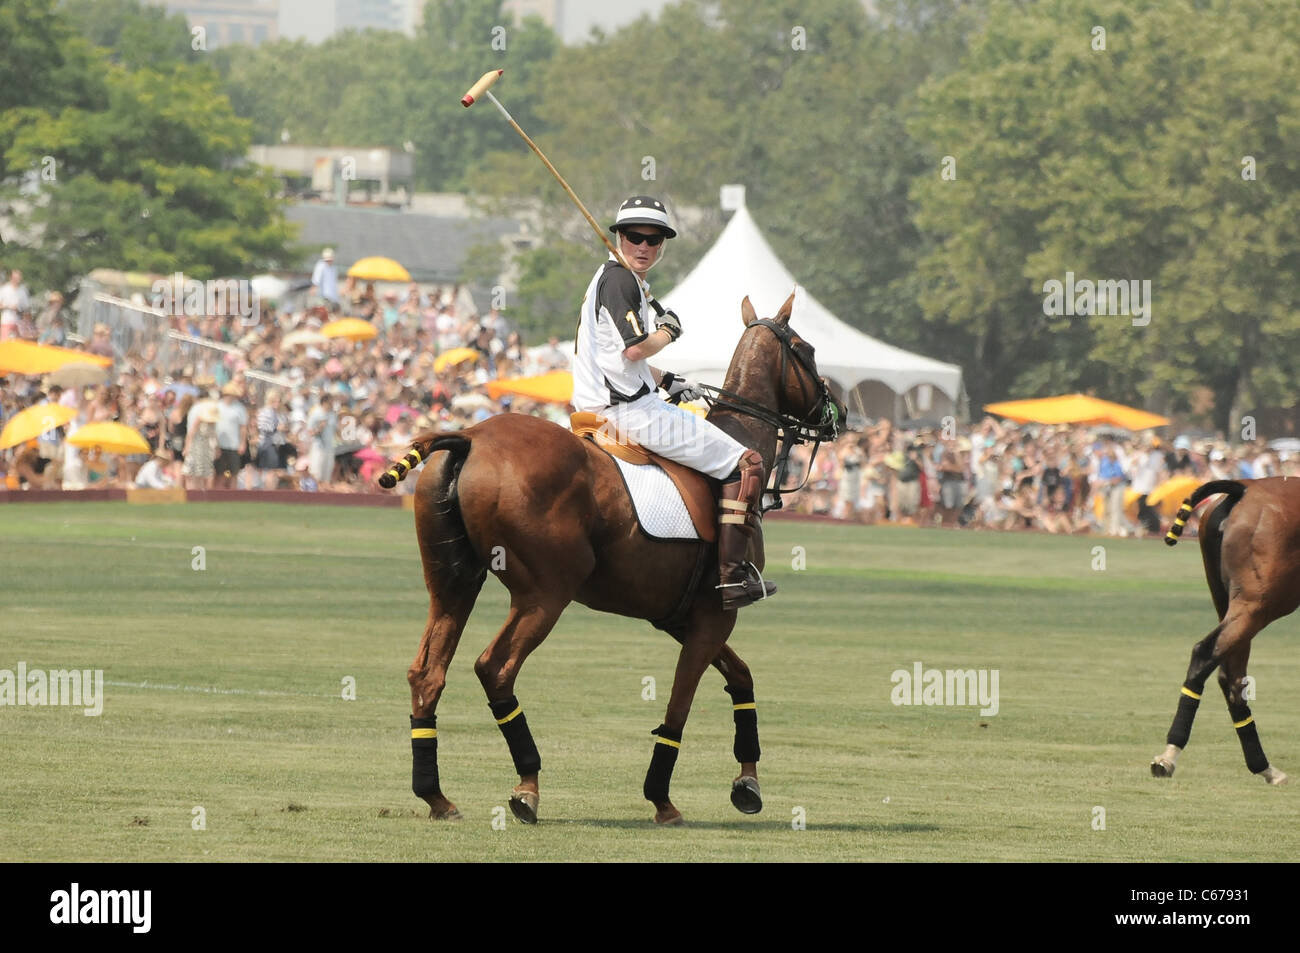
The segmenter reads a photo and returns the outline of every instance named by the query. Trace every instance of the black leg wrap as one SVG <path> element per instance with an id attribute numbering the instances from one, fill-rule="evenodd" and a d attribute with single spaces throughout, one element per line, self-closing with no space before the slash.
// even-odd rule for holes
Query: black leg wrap
<path id="1" fill-rule="evenodd" d="M 441 796 L 437 756 L 436 715 L 425 718 L 410 717 L 412 733 L 412 788 L 415 795 L 423 798 Z"/>
<path id="2" fill-rule="evenodd" d="M 755 707 L 739 707 L 744 705 L 753 706 L 755 702 L 753 690 L 728 686 L 724 689 L 732 698 L 735 729 L 735 737 L 733 749 L 734 756 L 739 763 L 757 762 L 760 758 L 760 750 L 758 737 L 757 714 Z"/>
<path id="3" fill-rule="evenodd" d="M 682 733 L 673 731 L 661 725 L 651 732 L 661 739 L 655 744 L 651 763 L 647 773 L 643 787 L 643 793 L 646 799 L 652 803 L 657 804 L 668 800 L 671 777 L 678 755 Z"/>
<path id="4" fill-rule="evenodd" d="M 1167 743 L 1184 749 L 1187 745 L 1193 722 L 1200 702 L 1199 698 L 1190 697 L 1186 692 L 1190 690 L 1200 693 L 1189 686 L 1185 685 L 1184 692 L 1180 694 L 1176 715 L 1166 740 Z"/>
<path id="5" fill-rule="evenodd" d="M 1261 772 L 1268 768 L 1269 762 L 1263 751 L 1258 735 L 1257 726 L 1251 714 L 1249 706 L 1244 703 L 1238 706 L 1229 706 L 1230 715 L 1243 750 L 1248 769 L 1253 773 Z"/>
<path id="6" fill-rule="evenodd" d="M 512 695 L 507 699 L 499 701 L 490 701 L 489 706 L 507 743 L 517 773 L 522 776 L 540 773 L 541 764 L 540 757 L 527 724 L 526 717 L 523 713 L 516 697 Z"/>

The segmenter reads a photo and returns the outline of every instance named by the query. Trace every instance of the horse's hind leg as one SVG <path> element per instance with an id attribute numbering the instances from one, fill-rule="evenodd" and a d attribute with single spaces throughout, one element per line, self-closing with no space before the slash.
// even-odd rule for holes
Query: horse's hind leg
<path id="1" fill-rule="evenodd" d="M 1250 652 L 1250 642 L 1249 639 L 1239 644 L 1224 657 L 1219 676 L 1219 681 L 1249 769 L 1270 784 L 1279 785 L 1287 782 L 1287 775 L 1270 764 L 1262 749 L 1255 722 L 1245 698 L 1246 670 Z"/>
<path id="2" fill-rule="evenodd" d="M 440 786 L 437 757 L 436 707 L 444 689 L 447 669 L 457 648 L 460 637 L 483 581 L 482 575 L 475 581 L 465 581 L 464 587 L 443 597 L 432 595 L 429 617 L 415 658 L 407 673 L 412 697 L 412 727 L 413 791 L 430 805 L 430 818 L 455 820 L 461 817 L 453 803 L 445 797 Z"/>
<path id="3" fill-rule="evenodd" d="M 712 664 L 727 681 L 725 691 L 731 696 L 735 729 L 733 752 L 740 765 L 740 773 L 733 781 L 731 801 L 740 812 L 753 815 L 761 811 L 762 803 L 757 776 L 757 762 L 760 757 L 754 684 L 749 668 L 728 644 L 724 644 Z"/>
<path id="4" fill-rule="evenodd" d="M 446 673 L 487 573 L 467 539 L 456 493 L 459 462 L 451 453 L 439 452 L 431 456 L 417 485 L 415 497 L 415 518 L 425 578 L 430 598 L 429 616 L 416 656 L 407 673 L 412 699 L 412 724 L 413 792 L 430 804 L 430 817 L 436 819 L 459 819 L 459 811 L 442 793 L 438 771 L 436 708 L 446 682 Z"/>
<path id="5" fill-rule="evenodd" d="M 514 693 L 514 685 L 523 661 L 541 644 L 556 623 L 568 601 L 552 600 L 545 602 L 517 597 L 512 594 L 512 605 L 505 625 L 475 663 L 475 670 L 487 695 L 490 709 L 505 739 L 520 779 L 510 798 L 510 809 L 521 822 L 536 824 L 539 798 L 540 757 L 520 704 Z"/>
<path id="6" fill-rule="evenodd" d="M 1150 763 L 1151 773 L 1156 777 L 1170 777 L 1174 773 L 1177 757 L 1187 745 L 1193 723 L 1206 682 L 1215 669 L 1238 647 L 1249 642 L 1262 626 L 1251 607 L 1231 606 L 1225 618 L 1203 639 L 1194 646 L 1186 679 L 1181 689 L 1177 711 L 1167 737 L 1165 750 Z"/>

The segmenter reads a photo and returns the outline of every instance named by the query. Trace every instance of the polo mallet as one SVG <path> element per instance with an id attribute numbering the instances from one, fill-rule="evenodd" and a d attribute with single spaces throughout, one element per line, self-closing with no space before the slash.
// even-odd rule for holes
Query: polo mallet
<path id="1" fill-rule="evenodd" d="M 467 108 L 483 95 L 490 99 L 512 127 L 554 176 L 569 197 L 575 204 L 595 233 L 621 264 L 631 270 L 625 258 L 609 238 L 565 180 L 533 141 L 522 129 L 504 107 L 490 91 L 490 87 L 500 78 L 505 70 L 497 69 L 485 73 L 467 92 L 460 100 L 462 105 Z M 658 301 L 651 296 L 642 283 L 648 302 L 659 316 L 663 316 L 665 311 Z"/>

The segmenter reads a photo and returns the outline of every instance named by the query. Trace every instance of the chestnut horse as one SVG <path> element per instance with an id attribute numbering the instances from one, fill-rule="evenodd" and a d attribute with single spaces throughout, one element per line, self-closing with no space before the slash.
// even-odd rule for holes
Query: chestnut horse
<path id="1" fill-rule="evenodd" d="M 1218 678 L 1249 769 L 1270 784 L 1285 784 L 1288 776 L 1270 764 L 1262 749 L 1256 725 L 1247 702 L 1247 668 L 1252 638 L 1271 622 L 1294 611 L 1300 604 L 1300 481 L 1275 478 L 1242 481 L 1222 480 L 1204 484 L 1185 500 L 1165 540 L 1174 546 L 1193 510 L 1210 497 L 1221 493 L 1225 497 L 1200 524 L 1200 542 L 1205 573 L 1220 623 L 1195 646 L 1165 750 L 1150 763 L 1155 777 L 1172 777 L 1177 756 L 1185 748 L 1205 683 L 1217 666 Z"/>
<path id="2" fill-rule="evenodd" d="M 447 670 L 487 572 L 497 575 L 512 599 L 505 624 L 474 665 L 521 779 L 510 796 L 511 811 L 526 824 L 537 822 L 539 757 L 514 687 L 524 660 L 543 642 L 570 601 L 631 618 L 651 620 L 682 643 L 671 693 L 643 790 L 659 824 L 680 824 L 682 816 L 669 799 L 671 773 L 698 683 L 710 664 L 722 674 L 732 701 L 739 776 L 733 781 L 731 802 L 744 813 L 757 813 L 762 805 L 757 779 L 759 752 L 753 680 L 748 667 L 726 642 L 736 622 L 736 610 L 722 610 L 715 543 L 654 540 L 639 530 L 635 511 L 614 459 L 590 441 L 537 417 L 505 413 L 459 432 L 427 432 L 414 439 L 411 452 L 379 479 L 388 488 L 421 460 L 426 461 L 414 494 L 415 522 L 430 602 L 428 621 L 408 677 L 412 698 L 413 791 L 430 805 L 430 817 L 456 819 L 460 813 L 443 792 L 438 774 L 436 712 Z M 845 411 L 816 372 L 812 348 L 788 327 L 793 294 L 773 320 L 759 321 L 747 297 L 741 304 L 745 327 L 708 420 L 763 456 L 764 473 L 772 473 L 780 424 L 787 439 L 834 439 Z M 761 547 L 755 547 L 755 562 L 761 570 Z"/>

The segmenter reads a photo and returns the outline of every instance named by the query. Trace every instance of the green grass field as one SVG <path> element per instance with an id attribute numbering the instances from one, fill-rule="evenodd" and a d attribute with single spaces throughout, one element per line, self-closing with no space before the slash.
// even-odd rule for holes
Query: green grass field
<path id="1" fill-rule="evenodd" d="M 769 574 L 782 588 L 773 603 L 744 610 L 732 642 L 757 677 L 765 811 L 747 818 L 731 808 L 731 706 L 716 672 L 705 673 L 672 785 L 687 827 L 655 830 L 640 788 L 676 664 L 676 643 L 646 625 L 573 606 L 524 670 L 517 688 L 543 757 L 541 824 L 493 826 L 516 778 L 471 666 L 504 618 L 505 590 L 490 578 L 464 637 L 438 714 L 442 786 L 466 816 L 460 824 L 432 823 L 411 791 L 406 671 L 417 645 L 427 606 L 409 511 L 274 505 L 25 504 L 0 506 L 0 669 L 102 668 L 108 685 L 101 718 L 62 707 L 0 707 L 0 861 L 228 861 L 729 860 L 733 861 L 1292 860 L 1300 853 L 1300 791 L 1269 787 L 1249 774 L 1213 680 L 1174 780 L 1152 780 L 1146 765 L 1162 746 L 1192 646 L 1214 623 L 1194 541 L 1171 549 L 1149 542 L 769 522 Z M 1300 773 L 1300 665 L 1294 618 L 1276 623 L 1257 640 L 1252 665 L 1262 742 L 1274 765 Z M 984 718 L 975 707 L 893 706 L 891 673 L 920 661 L 928 668 L 998 670 L 1000 712 Z M 643 700 L 643 677 L 657 679 L 658 701 Z M 793 547 L 806 551 L 806 570 L 791 569 Z M 344 678 L 355 678 L 356 701 L 342 699 Z M 1093 570 L 1096 546 L 1105 545 L 1105 571 Z M 1105 808 L 1105 830 L 1094 830 L 1094 807 Z M 194 808 L 202 807 L 207 829 L 193 830 Z M 207 568 L 191 568 L 201 545 Z M 799 808 L 807 829 L 792 829 Z"/>

